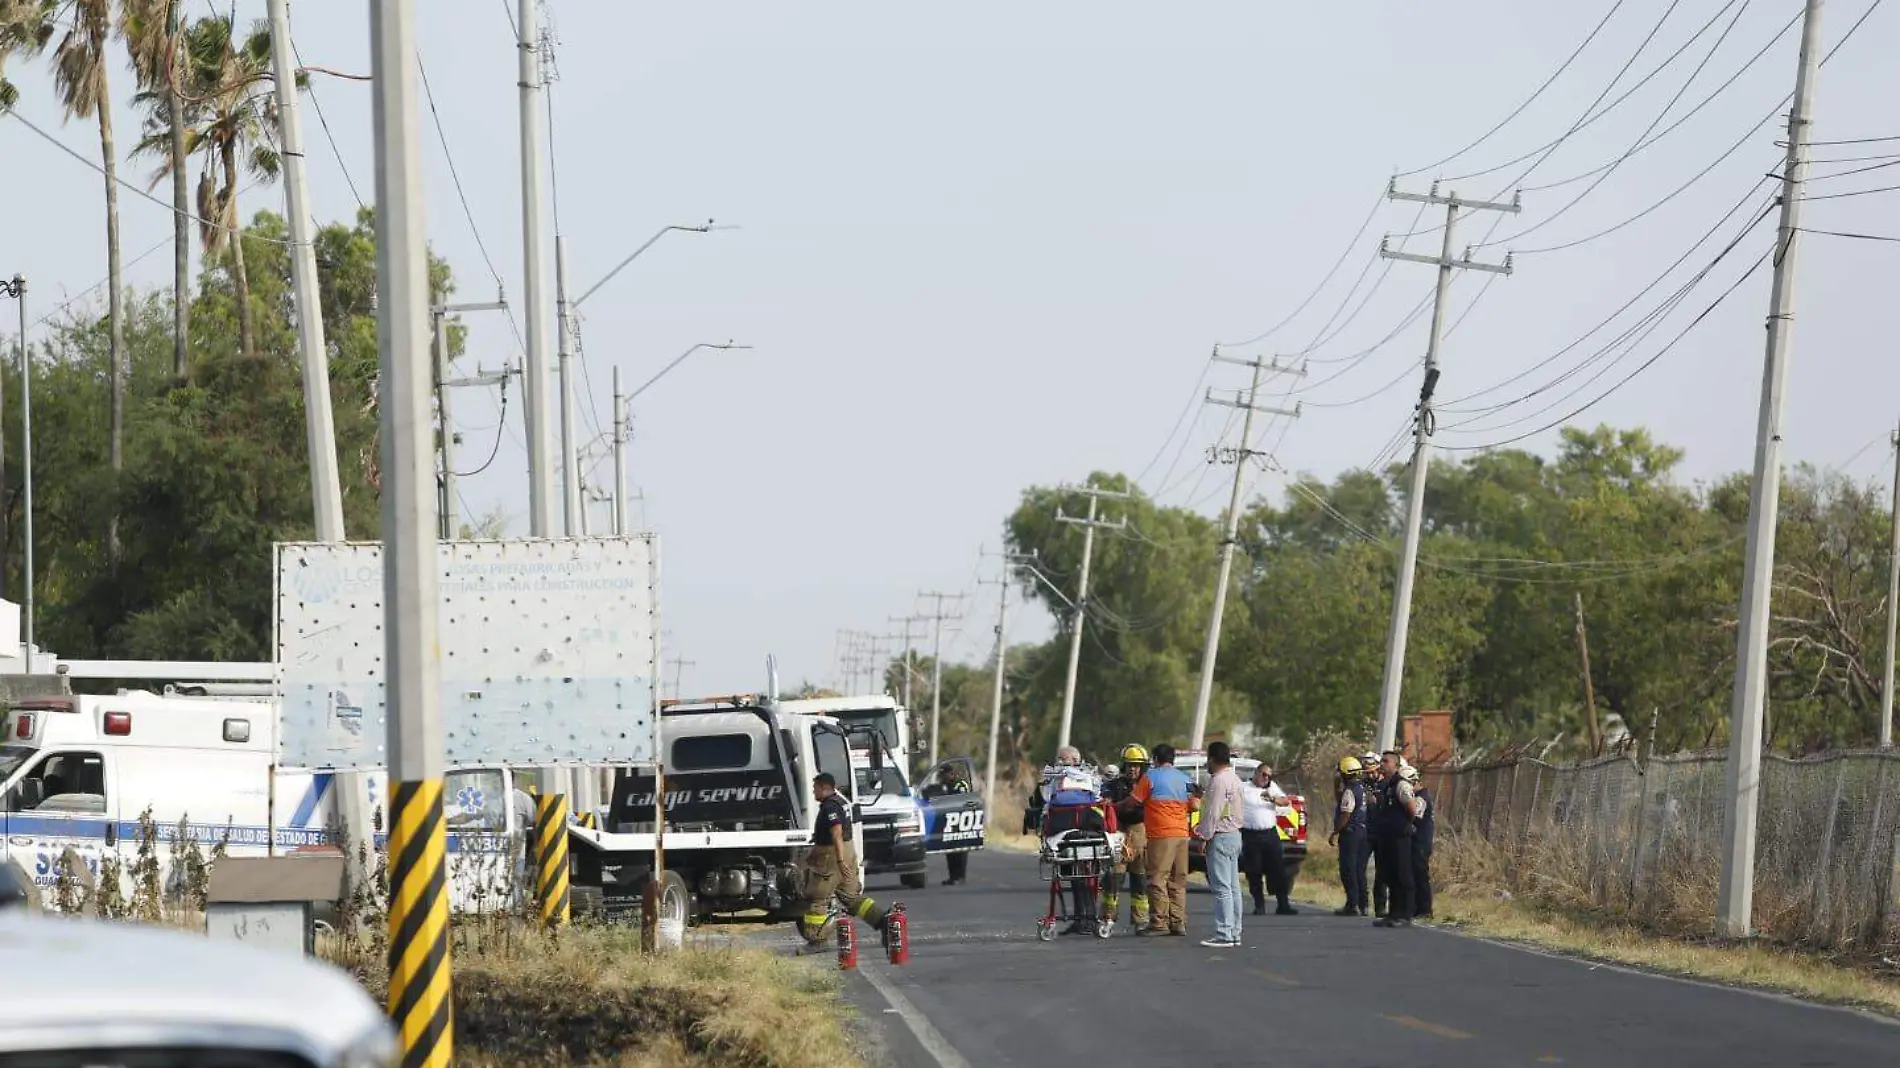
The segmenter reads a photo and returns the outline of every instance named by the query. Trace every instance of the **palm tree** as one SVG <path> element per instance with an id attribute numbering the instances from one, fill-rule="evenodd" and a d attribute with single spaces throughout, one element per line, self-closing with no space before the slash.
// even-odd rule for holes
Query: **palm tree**
<path id="1" fill-rule="evenodd" d="M 268 24 L 260 21 L 240 45 L 228 16 L 203 17 L 184 30 L 181 43 L 185 70 L 180 91 L 186 154 L 204 159 L 195 201 L 201 240 L 207 258 L 229 250 L 241 353 L 249 359 L 256 356 L 249 283 L 237 203 L 240 164 L 261 177 L 275 177 L 281 160 L 270 136 L 276 127 L 275 104 L 267 86 L 273 79 Z M 169 93 L 139 93 L 138 101 L 150 109 L 146 133 L 134 153 L 161 155 L 158 176 L 173 174 Z"/>
<path id="2" fill-rule="evenodd" d="M 188 350 L 190 291 L 190 240 L 189 217 L 192 208 L 187 167 L 188 151 L 185 124 L 169 119 L 186 111 L 179 82 L 184 78 L 178 0 L 120 0 L 121 26 L 142 91 L 163 96 L 162 120 L 168 140 L 174 215 L 174 374 L 179 383 L 189 380 Z"/>
<path id="3" fill-rule="evenodd" d="M 54 52 L 54 83 L 67 117 L 97 118 L 106 198 L 109 295 L 110 466 L 115 473 L 123 470 L 124 391 L 125 382 L 122 271 L 119 230 L 117 162 L 108 74 L 113 27 L 111 0 L 73 0 L 69 8 L 72 22 Z M 109 562 L 116 569 L 119 556 L 117 509 L 115 505 L 108 527 L 107 544 Z"/>
<path id="4" fill-rule="evenodd" d="M 6 61 L 12 54 L 37 55 L 49 44 L 54 31 L 55 0 L 0 0 L 0 111 L 11 109 L 18 100 L 18 88 L 4 76 Z"/>

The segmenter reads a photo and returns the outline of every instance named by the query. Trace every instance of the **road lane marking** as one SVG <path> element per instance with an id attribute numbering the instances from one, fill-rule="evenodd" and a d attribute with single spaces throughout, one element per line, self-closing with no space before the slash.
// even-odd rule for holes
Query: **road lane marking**
<path id="1" fill-rule="evenodd" d="M 890 1005 L 925 1050 L 943 1068 L 972 1068 L 969 1064 L 915 1006 L 889 982 L 879 976 L 876 968 L 859 968 L 856 973 L 868 981 Z"/>
<path id="2" fill-rule="evenodd" d="M 1471 1034 L 1410 1016 L 1396 1015 L 1383 1015 L 1382 1018 L 1391 1022 L 1443 1038 L 1455 1040 L 1469 1039 L 1475 1036 Z"/>
<path id="3" fill-rule="evenodd" d="M 1287 987 L 1297 987 L 1301 985 L 1298 981 L 1283 975 L 1263 969 L 1250 969 L 1251 974 L 1277 984 Z"/>

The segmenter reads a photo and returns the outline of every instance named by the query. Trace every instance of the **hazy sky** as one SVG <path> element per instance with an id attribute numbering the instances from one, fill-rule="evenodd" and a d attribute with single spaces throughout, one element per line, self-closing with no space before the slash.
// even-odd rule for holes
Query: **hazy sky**
<path id="1" fill-rule="evenodd" d="M 1330 282 L 1283 331 L 1243 351 L 1308 355 L 1304 417 L 1256 428 L 1286 467 L 1324 475 L 1373 461 L 1410 415 L 1427 320 L 1396 330 L 1431 291 L 1430 266 L 1373 262 L 1380 235 L 1415 229 L 1416 204 L 1386 204 L 1348 246 L 1396 169 L 1406 189 L 1497 167 L 1447 187 L 1483 198 L 1523 187 L 1523 214 L 1461 219 L 1458 245 L 1495 237 L 1476 257 L 1519 253 L 1444 347 L 1439 445 L 1482 445 L 1541 428 L 1602 393 L 1661 350 L 1770 246 L 1771 216 L 1644 338 L 1597 355 L 1665 302 L 1767 205 L 1767 184 L 1661 284 L 1585 343 L 1561 352 L 1663 273 L 1778 163 L 1779 107 L 1796 74 L 1797 0 L 1625 1 L 1569 69 L 1492 137 L 1438 166 L 1518 109 L 1609 13 L 1614 2 L 1093 3 L 645 3 L 551 0 L 560 78 L 553 88 L 559 211 L 576 295 L 662 225 L 718 219 L 741 230 L 668 236 L 587 304 L 584 438 L 608 423 L 611 368 L 638 384 L 692 343 L 735 339 L 753 352 L 701 352 L 639 401 L 630 461 L 643 519 L 662 535 L 668 653 L 688 658 L 687 691 L 757 687 L 769 652 L 788 681 L 831 678 L 836 629 L 886 630 L 924 588 L 975 595 L 948 654 L 976 658 L 990 641 L 995 589 L 976 585 L 1021 489 L 1109 470 L 1137 474 L 1165 502 L 1218 511 L 1226 488 L 1202 450 L 1238 434 L 1223 408 L 1176 420 L 1205 385 L 1244 385 L 1244 370 L 1208 364 L 1212 344 L 1248 340 L 1283 320 L 1340 261 Z M 1788 457 L 1884 480 L 1885 436 L 1900 412 L 1898 244 L 1812 236 L 1802 245 L 1786 431 Z M 423 60 L 480 237 L 515 302 L 522 296 L 513 0 L 432 0 L 417 4 Z M 1709 478 L 1751 463 L 1769 274 L 1760 269 L 1666 355 L 1578 420 L 1643 425 L 1688 451 L 1687 477 Z M 1 269 L 31 276 L 39 305 L 85 293 L 106 271 L 97 178 L 14 122 L 0 119 L 12 209 L 0 217 Z M 1900 12 L 1877 9 L 1820 77 L 1814 136 L 1821 141 L 1898 136 Z M 368 85 L 318 76 L 314 88 L 342 161 L 306 108 L 316 217 L 342 220 L 374 192 Z M 495 287 L 425 111 L 429 234 L 469 300 L 491 299 Z M 296 41 L 306 64 L 367 73 L 367 6 L 356 0 L 303 0 L 292 7 Z M 493 468 L 461 484 L 471 512 L 500 507 L 526 533 L 525 456 L 516 390 Z M 130 284 L 166 286 L 170 225 L 165 208 L 127 195 L 121 203 Z M 1811 202 L 1807 227 L 1900 237 L 1900 193 Z M 60 125 L 47 77 L 16 64 L 23 115 L 96 156 L 91 124 Z M 498 430 L 493 394 L 457 397 L 465 469 L 480 462 Z M 500 365 L 519 351 L 503 318 L 472 316 L 471 362 Z M 1816 149 L 1825 175 L 1892 162 L 1895 140 Z M 1604 92 L 1606 106 L 1662 65 L 1661 73 L 1547 155 L 1498 168 L 1563 136 Z M 1900 185 L 1898 167 L 1816 182 L 1813 194 Z M 1827 3 L 1822 38 L 1831 48 L 1867 9 L 1868 0 Z M 1734 78 L 1708 105 L 1623 165 L 1568 184 L 1666 129 Z M 1608 236 L 1559 251 L 1646 211 L 1714 162 L 1714 169 L 1660 208 Z M 1452 289 L 1456 317 L 1492 276 L 1469 274 Z M 252 190 L 243 208 L 283 210 L 275 186 Z M 1017 637 L 1046 631 L 1047 621 L 1018 613 Z M 240 18 L 264 17 L 263 0 L 238 0 Z M 1449 411 L 1506 402 L 1542 390 L 1496 413 Z M 1456 398 L 1524 376 L 1461 406 Z M 137 119 L 122 105 L 121 145 Z M 1406 247 L 1435 252 L 1430 232 Z"/>

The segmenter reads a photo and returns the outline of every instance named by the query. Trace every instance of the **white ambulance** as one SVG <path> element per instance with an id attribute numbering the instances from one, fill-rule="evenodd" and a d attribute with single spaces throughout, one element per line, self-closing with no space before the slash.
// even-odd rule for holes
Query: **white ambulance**
<path id="1" fill-rule="evenodd" d="M 256 856 L 334 850 L 335 775 L 275 766 L 275 706 L 269 699 L 196 697 L 127 690 L 112 696 L 68 695 L 14 701 L 0 721 L 0 838 L 7 856 L 44 889 L 55 885 L 58 860 L 71 848 L 96 876 L 107 856 L 115 856 L 127 872 L 137 856 L 141 815 L 149 811 L 160 840 L 157 856 L 169 887 L 171 844 L 182 826 L 206 856 L 221 842 L 228 856 Z M 528 797 L 516 789 L 510 768 L 458 769 L 447 776 L 444 800 L 449 834 L 452 904 L 461 912 L 513 907 L 526 887 L 523 842 L 533 817 Z M 377 827 L 376 849 L 385 848 L 381 815 L 385 781 L 381 774 L 363 776 Z"/>

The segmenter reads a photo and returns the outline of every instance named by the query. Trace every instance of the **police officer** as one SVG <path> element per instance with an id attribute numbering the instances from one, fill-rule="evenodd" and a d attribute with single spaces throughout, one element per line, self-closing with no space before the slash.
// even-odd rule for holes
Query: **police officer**
<path id="1" fill-rule="evenodd" d="M 1381 759 L 1382 782 L 1378 788 L 1379 800 L 1373 819 L 1372 834 L 1379 857 L 1379 872 L 1387 887 L 1388 905 L 1386 916 L 1374 924 L 1384 927 L 1410 927 L 1415 910 L 1413 854 L 1417 812 L 1415 789 L 1402 774 L 1401 757 L 1397 750 L 1388 750 Z"/>
<path id="2" fill-rule="evenodd" d="M 1383 919 L 1387 914 L 1387 883 L 1380 873 L 1381 855 L 1376 846 L 1376 837 L 1372 831 L 1377 822 L 1377 810 L 1384 796 L 1380 788 L 1383 781 L 1380 756 L 1375 752 L 1369 751 L 1360 757 L 1365 787 L 1368 835 L 1364 847 L 1364 855 L 1370 863 L 1370 873 L 1364 884 L 1369 888 L 1372 916 Z"/>
<path id="3" fill-rule="evenodd" d="M 1329 836 L 1329 843 L 1337 846 L 1340 881 L 1345 893 L 1345 904 L 1334 913 L 1340 916 L 1367 916 L 1366 860 L 1368 821 L 1368 793 L 1364 781 L 1362 764 L 1358 758 L 1348 755 L 1340 759 L 1336 777 L 1337 797 L 1333 831 Z"/>
<path id="4" fill-rule="evenodd" d="M 1433 908 L 1430 866 L 1435 826 L 1435 807 L 1432 803 L 1428 789 L 1421 784 L 1418 769 L 1408 764 L 1401 769 L 1401 777 L 1413 787 L 1415 795 L 1416 827 L 1412 849 L 1415 903 L 1414 918 L 1429 919 L 1433 917 Z"/>
<path id="5" fill-rule="evenodd" d="M 1107 799 L 1115 809 L 1124 838 L 1123 860 L 1110 875 L 1105 901 L 1108 918 L 1115 919 L 1119 911 L 1120 891 L 1125 876 L 1129 893 L 1131 926 L 1138 931 L 1147 925 L 1150 914 L 1145 856 L 1147 840 L 1145 831 L 1143 805 L 1131 796 L 1146 770 L 1151 760 L 1145 747 L 1132 743 L 1120 750 L 1121 773 L 1111 778 L 1104 789 Z"/>
<path id="6" fill-rule="evenodd" d="M 808 876 L 808 903 L 802 926 L 807 939 L 817 938 L 828 918 L 827 906 L 834 897 L 846 913 L 864 921 L 875 930 L 883 932 L 887 914 L 862 892 L 858 858 L 853 840 L 851 807 L 837 791 L 834 775 L 821 772 L 813 778 L 813 793 L 819 804 L 812 845 L 804 861 Z"/>
<path id="7" fill-rule="evenodd" d="M 961 776 L 955 763 L 946 763 L 938 769 L 935 781 L 923 791 L 925 798 L 973 793 L 973 786 Z M 961 885 L 966 881 L 969 855 L 966 851 L 945 853 L 948 876 L 941 885 L 950 886 Z"/>

